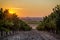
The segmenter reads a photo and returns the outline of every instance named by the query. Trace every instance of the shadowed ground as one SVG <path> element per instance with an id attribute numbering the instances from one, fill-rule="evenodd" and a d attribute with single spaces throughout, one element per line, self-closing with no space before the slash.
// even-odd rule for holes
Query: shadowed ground
<path id="1" fill-rule="evenodd" d="M 20 31 L 18 34 L 11 36 L 6 37 L 0 40 L 59 40 L 57 39 L 49 33 L 47 32 L 34 30 L 30 30 L 32 31 Z"/>

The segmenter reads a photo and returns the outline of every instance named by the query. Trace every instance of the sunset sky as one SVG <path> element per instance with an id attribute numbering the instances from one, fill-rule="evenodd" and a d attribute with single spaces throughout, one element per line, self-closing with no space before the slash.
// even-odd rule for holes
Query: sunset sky
<path id="1" fill-rule="evenodd" d="M 0 0 L 0 8 L 9 9 L 15 11 L 13 12 L 17 12 L 15 13 L 20 17 L 42 17 L 48 15 L 52 12 L 52 8 L 53 8 L 58 4 L 60 4 L 60 0 Z"/>

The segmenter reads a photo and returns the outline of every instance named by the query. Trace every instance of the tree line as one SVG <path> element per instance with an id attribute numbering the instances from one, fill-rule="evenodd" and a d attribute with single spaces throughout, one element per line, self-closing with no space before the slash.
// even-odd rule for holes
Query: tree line
<path id="1" fill-rule="evenodd" d="M 43 17 L 43 21 L 40 21 L 40 22 L 37 28 L 35 29 L 39 30 L 43 30 L 50 31 L 57 33 L 59 33 L 60 31 L 60 5 L 57 5 L 54 9 L 53 7 L 53 11 L 50 15 Z"/>
<path id="2" fill-rule="evenodd" d="M 6 31 L 6 34 L 11 31 L 14 33 L 15 31 L 19 31 L 22 30 L 27 31 L 31 30 L 31 27 L 28 25 L 17 16 L 15 12 L 14 14 L 9 13 L 8 9 L 4 10 L 2 9 L 4 8 L 0 8 L 0 33 L 2 37 L 4 31 L 5 33 Z"/>

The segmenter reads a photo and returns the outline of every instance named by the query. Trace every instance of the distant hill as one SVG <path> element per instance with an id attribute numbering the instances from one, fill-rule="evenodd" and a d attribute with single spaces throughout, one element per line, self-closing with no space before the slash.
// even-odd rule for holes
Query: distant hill
<path id="1" fill-rule="evenodd" d="M 41 17 L 21 17 L 20 19 L 24 21 L 31 27 L 33 28 L 31 29 L 35 29 L 38 25 L 40 22 L 41 21 L 44 19 Z"/>
<path id="2" fill-rule="evenodd" d="M 28 23 L 38 23 L 38 22 L 43 20 L 43 18 L 41 17 L 21 17 L 21 21 L 22 20 Z"/>
<path id="3" fill-rule="evenodd" d="M 27 21 L 42 21 L 44 19 L 41 17 L 21 17 L 22 20 Z"/>

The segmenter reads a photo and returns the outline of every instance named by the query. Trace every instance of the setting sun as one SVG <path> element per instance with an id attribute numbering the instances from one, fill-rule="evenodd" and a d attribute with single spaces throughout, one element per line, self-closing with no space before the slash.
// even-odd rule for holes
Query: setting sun
<path id="1" fill-rule="evenodd" d="M 15 12 L 15 10 L 11 9 L 9 9 L 9 13 L 14 14 Z"/>

